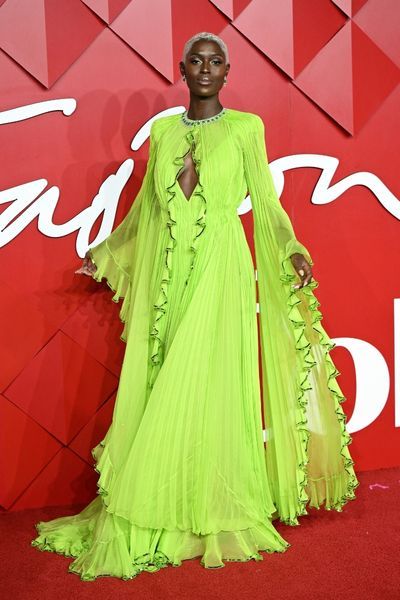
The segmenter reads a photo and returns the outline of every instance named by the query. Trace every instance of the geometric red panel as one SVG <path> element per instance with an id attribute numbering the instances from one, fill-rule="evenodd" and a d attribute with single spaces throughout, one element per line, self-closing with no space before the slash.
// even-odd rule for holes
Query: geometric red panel
<path id="1" fill-rule="evenodd" d="M 332 0 L 347 16 L 351 17 L 369 0 Z M 382 0 L 378 1 L 382 4 Z M 387 8 L 385 4 L 385 11 Z"/>
<path id="2" fill-rule="evenodd" d="M 211 0 L 212 3 L 227 17 L 232 20 L 238 16 L 246 7 L 252 0 Z"/>
<path id="3" fill-rule="evenodd" d="M 328 0 L 308 0 L 306 4 L 301 0 L 282 0 L 278 3 L 274 0 L 254 0 L 240 14 L 232 24 L 262 52 L 288 75 L 294 78 L 339 30 L 346 23 L 346 17 Z"/>
<path id="4" fill-rule="evenodd" d="M 400 67 L 400 4 L 399 0 L 385 0 L 384 7 L 382 11 L 382 0 L 369 0 L 362 10 L 355 15 L 354 22 Z"/>
<path id="5" fill-rule="evenodd" d="M 62 325 L 61 330 L 82 347 L 104 366 L 119 378 L 126 345 L 120 338 L 123 326 L 119 318 L 122 301 L 118 304 L 110 301 L 110 289 L 106 286 L 99 286 L 95 293 L 90 295 Z M 112 344 L 112 352 L 110 352 L 110 344 Z"/>
<path id="6" fill-rule="evenodd" d="M 347 22 L 344 16 L 332 3 L 325 0 L 307 0 L 307 4 L 301 0 L 294 0 L 293 5 L 294 66 L 293 73 L 295 77 Z"/>
<path id="7" fill-rule="evenodd" d="M 178 64 L 181 59 L 183 46 L 187 39 L 199 31 L 211 31 L 217 34 L 226 28 L 227 22 L 222 13 L 212 3 L 204 2 L 201 10 L 195 13 L 192 9 L 193 3 L 170 0 L 132 0 L 111 24 L 110 28 L 153 67 L 170 82 L 179 81 L 181 77 Z"/>
<path id="8" fill-rule="evenodd" d="M 66 505 L 87 503 L 95 497 L 98 475 L 96 471 L 67 448 L 62 448 L 11 508 L 15 510 L 55 505 Z"/>
<path id="9" fill-rule="evenodd" d="M 0 280 L 1 291 L 0 298 L 0 327 L 2 343 L 0 347 L 0 389 L 3 390 L 14 378 L 34 355 L 53 334 L 56 326 L 54 322 L 53 314 L 37 310 L 27 298 L 23 288 L 12 289 Z M 29 335 L 27 335 L 27 323 L 29 323 Z"/>
<path id="10" fill-rule="evenodd" d="M 233 19 L 235 15 L 234 10 L 234 0 L 211 0 L 212 3 L 231 20 Z"/>
<path id="11" fill-rule="evenodd" d="M 358 132 L 371 116 L 382 104 L 388 95 L 396 88 L 400 81 L 400 69 L 353 21 L 351 25 L 352 34 L 353 76 L 354 131 Z"/>
<path id="12" fill-rule="evenodd" d="M 68 2 L 54 2 L 50 0 L 13 0 L 2 5 L 0 9 L 0 47 L 25 69 L 48 88 L 69 68 L 101 32 L 104 26 L 94 14 L 79 0 L 68 0 Z"/>
<path id="13" fill-rule="evenodd" d="M 48 464 L 61 447 L 57 441 L 27 415 L 0 394 L 0 421 L 2 428 L 0 439 L 0 479 L 1 483 L 0 490 L 0 505 L 7 509 L 35 478 L 40 471 Z"/>
<path id="14" fill-rule="evenodd" d="M 156 69 L 172 82 L 174 70 L 173 57 L 171 0 L 135 0 L 129 4 L 110 26 L 112 30 Z"/>
<path id="15" fill-rule="evenodd" d="M 363 32 L 353 21 L 348 21 L 345 25 L 308 65 L 293 82 L 300 89 L 347 131 L 353 134 L 359 130 L 393 90 L 400 81 L 400 70 Z"/>
<path id="16" fill-rule="evenodd" d="M 90 465 L 93 466 L 93 459 L 91 451 L 105 436 L 112 422 L 113 411 L 115 403 L 116 393 L 114 393 L 110 399 L 98 410 L 72 441 L 69 446 L 76 453 Z"/>
<path id="17" fill-rule="evenodd" d="M 127 5 L 131 0 L 82 0 L 85 4 L 103 20 L 107 23 L 110 24 L 116 17 Z"/>
<path id="18" fill-rule="evenodd" d="M 118 379 L 93 358 L 80 346 L 63 333 L 59 331 L 51 340 L 33 359 L 3 394 L 5 395 L 63 443 L 67 444 L 88 421 L 105 400 L 109 398 L 118 385 Z"/>

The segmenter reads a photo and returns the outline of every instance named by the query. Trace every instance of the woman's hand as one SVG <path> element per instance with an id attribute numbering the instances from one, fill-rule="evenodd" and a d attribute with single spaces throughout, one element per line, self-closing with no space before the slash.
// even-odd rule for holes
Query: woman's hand
<path id="1" fill-rule="evenodd" d="M 307 261 L 303 254 L 299 253 L 294 253 L 296 254 L 291 255 L 291 261 L 295 269 L 301 280 L 300 282 L 294 285 L 294 289 L 298 289 L 304 287 L 309 284 L 313 276 L 312 271 L 311 265 Z"/>
<path id="2" fill-rule="evenodd" d="M 84 258 L 82 266 L 77 270 L 74 272 L 77 274 L 82 274 L 90 276 L 97 270 L 97 268 L 93 262 L 87 252 Z"/>

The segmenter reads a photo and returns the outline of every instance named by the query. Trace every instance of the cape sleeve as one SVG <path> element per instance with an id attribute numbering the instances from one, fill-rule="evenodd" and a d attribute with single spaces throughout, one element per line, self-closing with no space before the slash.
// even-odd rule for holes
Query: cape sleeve
<path id="1" fill-rule="evenodd" d="M 290 259 L 292 253 L 301 252 L 312 265 L 311 255 L 305 246 L 297 240 L 289 217 L 283 208 L 277 195 L 268 163 L 263 122 L 259 116 L 250 113 L 243 141 L 243 157 L 245 177 L 252 204 L 258 289 L 263 403 L 266 433 L 266 467 L 277 514 L 286 524 L 297 525 L 297 516 L 307 514 L 306 505 L 340 510 L 347 501 L 355 497 L 354 490 L 358 486 L 348 448 L 351 438 L 345 427 L 346 419 L 341 404 L 345 399 L 336 380 L 338 373 L 329 353 L 334 346 L 321 324 L 322 314 L 318 309 L 319 303 L 312 290 L 319 284 L 313 279 L 305 288 L 295 289 L 291 286 L 298 277 Z"/>
<path id="2" fill-rule="evenodd" d="M 256 201 L 252 203 L 254 218 L 254 235 L 258 237 L 269 236 L 275 245 L 280 257 L 281 263 L 288 260 L 291 255 L 298 252 L 304 255 L 309 262 L 313 264 L 309 251 L 296 237 L 290 218 L 284 209 L 277 195 L 269 165 L 265 142 L 265 130 L 263 121 L 259 116 L 254 114 L 251 120 L 250 129 L 247 133 L 247 150 L 244 157 L 245 170 L 248 188 L 252 190 L 251 198 Z M 256 202 L 259 197 L 263 202 Z"/>
<path id="3" fill-rule="evenodd" d="M 132 284 L 135 273 L 139 268 L 142 243 L 138 242 L 139 225 L 142 220 L 142 230 L 149 228 L 152 220 L 154 226 L 154 217 L 151 213 L 155 206 L 154 167 L 156 159 L 156 121 L 153 121 L 150 132 L 149 156 L 144 177 L 138 192 L 128 212 L 122 221 L 108 237 L 94 247 L 89 248 L 88 254 L 97 268 L 92 277 L 99 282 L 104 278 L 114 293 L 112 300 L 117 302 L 124 297 L 120 314 L 121 321 L 126 324 L 130 302 L 128 300 L 132 292 Z M 120 338 L 126 342 L 126 326 Z M 140 236 L 145 238 L 145 230 Z"/>

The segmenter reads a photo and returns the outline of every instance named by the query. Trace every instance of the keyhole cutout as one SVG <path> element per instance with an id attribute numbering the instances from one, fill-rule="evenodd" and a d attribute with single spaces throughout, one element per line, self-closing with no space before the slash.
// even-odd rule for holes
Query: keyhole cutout
<path id="1" fill-rule="evenodd" d="M 182 168 L 183 169 L 178 178 L 178 183 L 187 201 L 190 201 L 194 190 L 198 182 L 198 176 L 195 167 L 195 165 L 190 148 L 187 153 L 184 157 L 184 164 Z"/>

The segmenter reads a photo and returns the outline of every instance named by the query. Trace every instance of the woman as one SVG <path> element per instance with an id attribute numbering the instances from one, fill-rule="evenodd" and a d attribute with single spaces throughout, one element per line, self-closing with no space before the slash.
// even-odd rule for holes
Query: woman
<path id="1" fill-rule="evenodd" d="M 218 94 L 228 78 L 229 60 L 227 49 L 221 38 L 203 31 L 186 42 L 180 69 L 191 93 L 188 111 L 156 119 L 151 126 L 149 160 L 141 188 L 125 219 L 105 241 L 90 249 L 79 272 L 107 282 L 114 291 L 113 301 L 124 298 L 120 314 L 124 327 L 121 337 L 127 343 L 112 423 L 104 439 L 92 450 L 99 476 L 99 495 L 79 514 L 39 523 L 35 547 L 76 557 L 68 569 L 87 580 L 106 575 L 129 579 L 144 570 L 151 571 L 198 556 L 205 568 L 222 567 L 225 560 L 262 560 L 259 551 L 284 552 L 289 545 L 272 525 L 273 518 L 297 526 L 299 516 L 307 514 L 306 505 L 341 510 L 358 484 L 347 445 L 351 442 L 341 405 L 344 399 L 336 380 L 337 372 L 329 354 L 333 345 L 320 323 L 322 317 L 314 294 L 310 253 L 294 236 L 292 225 L 275 192 L 267 161 L 263 122 L 258 115 L 222 107 Z M 264 448 L 259 376 L 256 289 L 252 259 L 237 209 L 249 191 L 253 207 L 262 359 L 262 386 L 267 439 Z"/>

